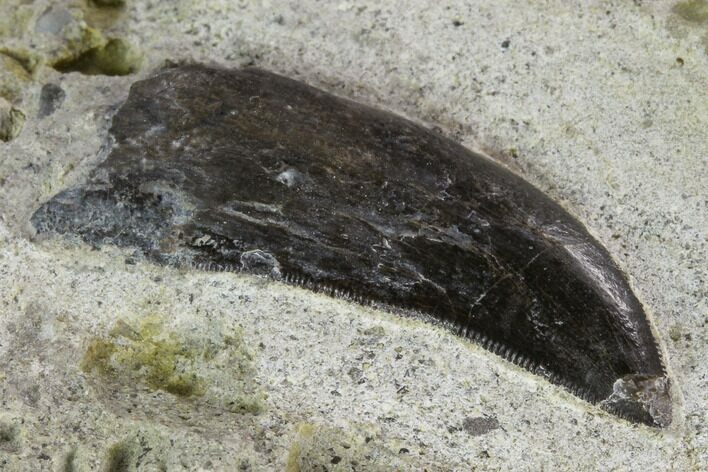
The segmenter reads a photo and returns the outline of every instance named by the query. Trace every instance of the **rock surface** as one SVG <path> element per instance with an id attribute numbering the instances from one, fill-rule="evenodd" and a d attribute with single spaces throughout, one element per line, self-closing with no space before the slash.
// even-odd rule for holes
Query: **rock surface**
<path id="1" fill-rule="evenodd" d="M 362 464 L 395 464 L 413 470 L 577 469 L 700 470 L 708 464 L 706 389 L 706 180 L 708 61 L 704 2 L 553 2 L 543 5 L 514 2 L 328 2 L 134 1 L 108 8 L 95 3 L 8 0 L 0 5 L 0 50 L 7 67 L 1 73 L 3 99 L 27 118 L 21 131 L 0 145 L 0 462 L 6 470 L 155 470 L 275 470 L 350 469 L 360 452 Z M 390 109 L 421 122 L 441 124 L 443 133 L 503 161 L 575 214 L 618 260 L 650 314 L 676 386 L 675 421 L 666 432 L 630 425 L 439 329 L 244 275 L 184 272 L 140 262 L 131 253 L 66 244 L 30 242 L 27 223 L 32 212 L 55 194 L 82 181 L 101 158 L 111 114 L 126 97 L 130 84 L 169 62 L 210 62 L 230 67 L 254 64 L 361 101 Z M 112 388 L 95 369 L 81 368 L 88 349 L 96 339 L 122 348 L 103 365 L 119 370 L 154 349 L 161 353 L 213 335 L 220 355 L 252 356 L 237 384 L 216 364 L 197 377 L 222 391 L 258 399 L 262 408 L 228 412 L 220 395 L 180 396 L 160 388 L 161 368 L 147 363 L 121 388 Z M 117 69 L 131 74 L 109 76 L 99 60 L 97 76 L 53 69 L 59 61 L 89 53 L 96 59 L 111 39 L 122 39 L 132 48 L 117 48 Z M 165 319 L 158 334 L 131 339 L 115 330 L 120 319 L 136 330 L 141 319 Z M 52 114 L 39 119 L 41 88 L 51 82 L 67 94 Z M 201 372 L 202 364 L 174 355 L 170 365 L 183 372 Z M 469 433 L 476 418 L 495 418 L 499 426 L 482 434 Z M 236 331 L 241 337 L 235 352 L 219 340 Z M 205 352 L 199 343 L 190 352 Z"/>

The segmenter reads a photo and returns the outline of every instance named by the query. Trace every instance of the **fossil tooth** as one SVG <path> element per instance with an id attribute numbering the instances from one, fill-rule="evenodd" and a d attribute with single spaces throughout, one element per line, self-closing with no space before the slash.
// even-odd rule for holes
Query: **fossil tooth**
<path id="1" fill-rule="evenodd" d="M 64 191 L 38 209 L 31 220 L 38 231 L 76 235 L 92 245 L 112 244 L 138 248 L 155 262 L 219 269 L 225 268 L 264 275 L 330 294 L 354 293 L 354 300 L 386 308 L 405 308 L 434 317 L 465 336 L 622 417 L 655 426 L 667 426 L 672 419 L 669 381 L 643 308 L 606 250 L 568 213 L 527 182 L 492 161 L 400 116 L 339 98 L 299 82 L 257 69 L 228 70 L 195 65 L 169 69 L 133 85 L 128 98 L 114 117 L 111 132 L 115 142 L 107 158 L 94 171 L 85 185 Z"/>

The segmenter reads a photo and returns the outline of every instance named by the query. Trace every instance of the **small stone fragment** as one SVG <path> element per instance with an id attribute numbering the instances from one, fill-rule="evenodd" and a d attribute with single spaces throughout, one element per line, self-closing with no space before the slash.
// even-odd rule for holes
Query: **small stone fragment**
<path id="1" fill-rule="evenodd" d="M 8 142 L 17 137 L 20 133 L 26 120 L 25 114 L 20 109 L 16 108 L 0 96 L 0 141 Z"/>
<path id="2" fill-rule="evenodd" d="M 142 55 L 137 49 L 124 40 L 119 38 L 109 39 L 104 46 L 93 48 L 88 50 L 77 57 L 55 63 L 54 67 L 61 72 L 80 72 L 87 75 L 101 75 L 117 76 L 128 75 L 137 71 L 142 61 Z"/>
<path id="3" fill-rule="evenodd" d="M 31 79 L 30 75 L 21 63 L 12 57 L 5 54 L 0 54 L 0 97 L 3 97 L 12 102 L 19 99 L 23 88 Z"/>
<path id="4" fill-rule="evenodd" d="M 63 7 L 55 5 L 46 9 L 39 17 L 35 25 L 35 33 L 54 35 L 60 34 L 66 26 L 73 22 L 74 18 L 70 11 Z"/>
<path id="5" fill-rule="evenodd" d="M 682 333 L 681 327 L 678 325 L 674 325 L 670 327 L 669 331 L 669 335 L 672 340 L 672 341 L 677 342 L 681 339 Z"/>
<path id="6" fill-rule="evenodd" d="M 383 326 L 377 325 L 375 326 L 369 327 L 363 330 L 362 334 L 366 336 L 377 338 L 380 338 L 386 335 L 385 328 L 384 330 Z"/>
<path id="7" fill-rule="evenodd" d="M 0 54 L 1 54 L 10 58 L 17 62 L 25 71 L 29 76 L 33 75 L 43 61 L 42 57 L 35 53 L 22 50 L 0 47 Z"/>
<path id="8" fill-rule="evenodd" d="M 51 83 L 43 86 L 40 95 L 40 102 L 38 115 L 39 119 L 48 116 L 55 112 L 62 104 L 66 96 L 66 94 L 60 86 Z"/>
<path id="9" fill-rule="evenodd" d="M 463 422 L 463 430 L 473 436 L 478 436 L 486 434 L 500 427 L 498 420 L 493 417 L 468 417 Z"/>

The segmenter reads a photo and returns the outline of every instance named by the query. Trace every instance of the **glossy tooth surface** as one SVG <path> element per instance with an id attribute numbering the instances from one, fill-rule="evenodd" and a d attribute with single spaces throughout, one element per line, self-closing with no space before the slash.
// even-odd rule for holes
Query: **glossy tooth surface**
<path id="1" fill-rule="evenodd" d="M 399 116 L 339 98 L 296 81 L 257 69 L 226 70 L 195 65 L 169 69 L 133 85 L 129 97 L 114 118 L 111 130 L 115 142 L 106 160 L 94 171 L 86 185 L 60 193 L 37 211 L 31 220 L 38 231 L 73 234 L 94 245 L 111 244 L 138 248 L 153 261 L 210 270 L 235 270 L 268 276 L 324 293 L 384 307 L 408 309 L 434 317 L 488 348 L 622 417 L 661 427 L 671 423 L 670 389 L 661 358 L 642 307 L 608 253 L 577 220 L 527 182 L 492 161 Z"/>

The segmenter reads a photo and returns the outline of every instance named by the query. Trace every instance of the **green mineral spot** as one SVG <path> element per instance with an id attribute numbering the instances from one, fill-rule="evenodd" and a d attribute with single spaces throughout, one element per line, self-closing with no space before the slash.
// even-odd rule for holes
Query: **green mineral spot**
<path id="1" fill-rule="evenodd" d="M 217 407 L 227 412 L 243 415 L 261 413 L 265 407 L 265 396 L 254 380 L 255 372 L 252 354 L 248 348 L 239 329 L 225 327 L 218 323 L 206 324 L 200 334 L 189 327 L 168 324 L 164 314 L 150 314 L 134 320 L 118 319 L 105 336 L 96 336 L 88 340 L 80 366 L 83 371 L 100 380 L 112 388 L 122 386 L 142 386 L 151 391 L 161 390 L 182 399 L 189 399 Z"/>
<path id="2" fill-rule="evenodd" d="M 672 9 L 673 13 L 674 13 L 686 21 L 699 24 L 708 23 L 708 0 L 689 0 L 681 2 L 674 5 Z"/>
<path id="3" fill-rule="evenodd" d="M 208 355 L 208 351 L 191 346 L 173 332 L 166 331 L 157 317 L 145 317 L 135 329 L 123 320 L 118 321 L 109 334 L 110 339 L 95 338 L 91 340 L 86 350 L 81 366 L 85 372 L 95 372 L 108 379 L 116 380 L 121 377 L 126 377 L 143 382 L 153 389 L 160 390 L 182 397 L 202 396 L 206 389 L 204 380 L 194 371 L 194 360 Z"/>
<path id="4" fill-rule="evenodd" d="M 100 75 L 119 76 L 132 74 L 138 70 L 142 61 L 142 56 L 137 49 L 121 38 L 115 38 L 107 41 L 105 45 L 92 48 L 75 57 L 71 57 L 57 61 L 54 65 L 55 69 L 61 72 L 79 72 L 88 75 Z"/>
<path id="5" fill-rule="evenodd" d="M 385 330 L 382 326 L 378 325 L 376 326 L 370 327 L 363 330 L 363 334 L 367 336 L 378 337 L 382 337 L 386 335 Z"/>

